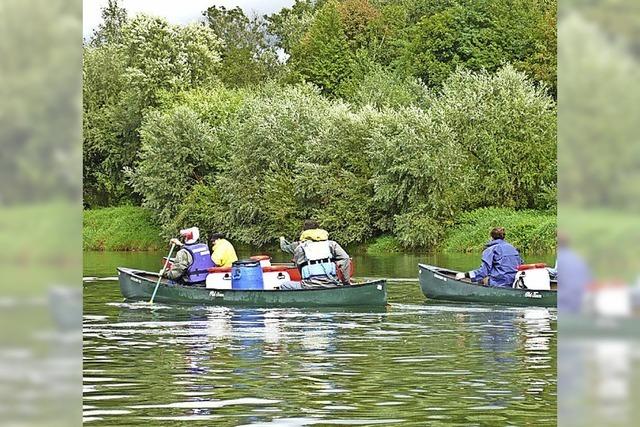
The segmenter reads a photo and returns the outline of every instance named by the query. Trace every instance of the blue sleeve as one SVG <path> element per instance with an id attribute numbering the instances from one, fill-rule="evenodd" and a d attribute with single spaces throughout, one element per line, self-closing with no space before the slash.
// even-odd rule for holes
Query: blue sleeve
<path id="1" fill-rule="evenodd" d="M 494 252 L 493 248 L 488 248 L 483 252 L 482 257 L 481 266 L 477 269 L 470 272 L 470 276 L 473 282 L 478 282 L 485 278 L 485 277 L 489 276 L 490 269 L 493 263 Z"/>

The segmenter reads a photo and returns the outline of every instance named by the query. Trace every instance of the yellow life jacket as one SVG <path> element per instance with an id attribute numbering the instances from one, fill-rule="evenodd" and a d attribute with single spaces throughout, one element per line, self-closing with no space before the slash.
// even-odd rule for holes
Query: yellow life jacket
<path id="1" fill-rule="evenodd" d="M 329 234 L 326 230 L 322 229 L 310 229 L 302 232 L 299 240 L 302 242 L 306 240 L 319 241 L 325 241 L 329 239 Z"/>
<path id="2" fill-rule="evenodd" d="M 231 267 L 233 262 L 238 260 L 235 250 L 233 246 L 230 242 L 225 239 L 218 239 L 213 246 L 211 253 L 211 258 L 215 265 L 219 267 Z"/>

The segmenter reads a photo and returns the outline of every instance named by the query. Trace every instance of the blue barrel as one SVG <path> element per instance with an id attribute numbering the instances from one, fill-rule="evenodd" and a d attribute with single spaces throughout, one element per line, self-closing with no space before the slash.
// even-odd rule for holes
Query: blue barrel
<path id="1" fill-rule="evenodd" d="M 257 289 L 264 289 L 263 273 L 260 261 L 254 260 L 239 260 L 232 263 L 232 289 L 252 290 Z"/>

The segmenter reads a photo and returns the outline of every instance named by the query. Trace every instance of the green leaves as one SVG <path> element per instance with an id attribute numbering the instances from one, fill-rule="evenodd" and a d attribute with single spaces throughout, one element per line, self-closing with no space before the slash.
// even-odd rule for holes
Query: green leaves
<path id="1" fill-rule="evenodd" d="M 83 93 L 84 105 L 84 197 L 86 205 L 93 206 L 116 204 L 132 200 L 131 189 L 125 180 L 124 169 L 132 167 L 140 144 L 139 132 L 145 114 L 157 106 L 162 93 L 173 93 L 198 87 L 208 87 L 215 83 L 218 70 L 220 41 L 212 30 L 200 25 L 174 26 L 162 19 L 141 15 L 127 21 L 114 5 L 110 4 L 114 16 L 84 49 L 83 73 L 84 79 Z"/>
<path id="2" fill-rule="evenodd" d="M 441 94 L 429 94 L 424 107 L 354 107 L 337 100 L 328 100 L 310 86 L 281 87 L 269 84 L 258 91 L 230 91 L 222 88 L 188 91 L 162 103 L 162 109 L 148 114 L 141 132 L 143 145 L 132 182 L 137 191 L 144 196 L 145 206 L 155 209 L 166 230 L 189 224 L 223 230 L 236 240 L 256 245 L 268 244 L 281 235 L 296 236 L 305 218 L 315 218 L 339 241 L 346 244 L 365 241 L 383 233 L 393 233 L 404 247 L 432 247 L 440 244 L 445 233 L 463 212 L 487 206 L 506 206 L 521 209 L 545 209 L 553 204 L 555 184 L 555 105 L 549 96 L 510 66 L 494 74 L 457 71 L 444 84 Z"/>
<path id="3" fill-rule="evenodd" d="M 317 13 L 313 22 L 308 30 L 291 52 L 291 62 L 294 69 L 304 77 L 306 81 L 313 83 L 320 87 L 325 94 L 337 94 L 340 84 L 347 80 L 350 76 L 354 60 L 336 2 L 330 1 L 323 6 Z"/>
<path id="4" fill-rule="evenodd" d="M 556 178 L 556 135 L 555 106 L 551 98 L 511 67 L 506 67 L 494 75 L 461 71 L 454 73 L 443 85 L 441 95 L 432 97 L 430 109 L 402 109 L 396 112 L 384 110 L 380 124 L 372 133 L 370 151 L 373 167 L 374 199 L 386 214 L 394 216 L 393 231 L 404 246 L 433 246 L 444 227 L 464 211 L 486 206 L 506 206 L 521 209 L 545 209 L 549 207 Z"/>
<path id="5" fill-rule="evenodd" d="M 546 84 L 551 94 L 555 96 L 556 78 L 556 5 L 554 1 L 508 0 L 495 0 L 467 1 L 463 0 L 442 8 L 429 8 L 417 24 L 411 29 L 412 35 L 400 62 L 403 67 L 430 86 L 440 87 L 450 74 L 460 66 L 473 71 L 487 70 L 492 72 L 496 71 L 507 63 L 511 63 L 536 81 Z"/>
<path id="6" fill-rule="evenodd" d="M 266 31 L 267 22 L 264 17 L 247 17 L 239 6 L 229 10 L 222 6 L 212 6 L 203 12 L 207 25 L 223 42 L 221 53 L 222 60 L 219 70 L 220 77 L 224 84 L 230 87 L 241 87 L 263 83 L 266 79 L 275 77 L 279 74 L 281 67 L 275 46 L 269 42 L 270 36 Z"/>
<path id="7" fill-rule="evenodd" d="M 495 205 L 520 210 L 554 208 L 556 191 L 556 106 L 552 97 L 555 80 L 555 4 L 551 1 L 516 0 L 515 4 L 501 0 L 417 1 L 394 3 L 365 0 L 296 1 L 292 7 L 268 18 L 249 18 L 239 9 L 210 8 L 204 13 L 208 25 L 173 26 L 161 19 L 140 15 L 130 20 L 110 2 L 105 25 L 85 49 L 84 69 L 85 203 L 95 205 L 141 202 L 155 213 L 165 232 L 188 225 L 224 231 L 236 240 L 257 245 L 272 241 L 281 235 L 296 236 L 305 218 L 316 218 L 341 243 L 362 242 L 383 234 L 392 234 L 403 247 L 432 247 L 439 244 L 461 213 Z M 276 61 L 276 45 L 285 50 Z"/>
<path id="8" fill-rule="evenodd" d="M 179 106 L 166 113 L 153 112 L 148 115 L 141 130 L 142 145 L 139 156 L 140 161 L 135 171 L 129 171 L 130 181 L 136 191 L 144 196 L 144 206 L 153 210 L 162 224 L 168 224 L 178 212 L 177 208 L 190 188 L 197 183 L 201 183 L 215 172 L 216 156 L 218 151 L 211 127 L 200 120 L 194 111 L 184 106 Z"/>

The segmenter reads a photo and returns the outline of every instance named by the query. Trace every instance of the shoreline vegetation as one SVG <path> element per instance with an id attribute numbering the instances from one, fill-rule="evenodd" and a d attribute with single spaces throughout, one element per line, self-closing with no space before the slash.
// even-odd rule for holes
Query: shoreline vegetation
<path id="1" fill-rule="evenodd" d="M 269 16 L 248 18 L 240 8 L 208 7 L 201 22 L 175 26 L 165 19 L 142 14 L 131 16 L 113 0 L 103 10 L 103 22 L 83 45 L 83 196 L 85 212 L 85 248 L 135 250 L 165 246 L 159 241 L 192 224 L 203 230 L 223 230 L 234 242 L 259 247 L 275 244 L 279 235 L 296 236 L 304 219 L 315 218 L 343 247 L 368 246 L 368 252 L 443 250 L 479 251 L 491 225 L 505 225 L 515 243 L 530 251 L 545 251 L 555 240 L 555 222 L 544 216 L 556 207 L 557 134 L 555 1 L 514 0 L 389 2 L 376 0 L 296 0 L 293 5 Z"/>
<path id="2" fill-rule="evenodd" d="M 429 251 L 480 253 L 488 239 L 488 231 L 495 226 L 504 226 L 507 230 L 507 239 L 524 253 L 536 254 L 554 252 L 556 243 L 556 212 L 527 210 L 520 211 L 504 208 L 483 208 L 461 215 L 457 222 L 446 230 L 441 244 L 428 248 L 404 247 L 399 239 L 390 235 L 382 235 L 364 242 L 354 242 L 350 244 L 370 255 L 382 255 L 387 253 Z M 84 210 L 83 231 L 83 250 L 88 251 L 146 251 L 161 250 L 167 247 L 167 239 L 163 239 L 162 228 L 155 223 L 153 213 L 146 208 L 131 206 L 122 206 L 89 210 Z M 230 237 L 234 244 L 251 244 L 244 241 Z"/>

